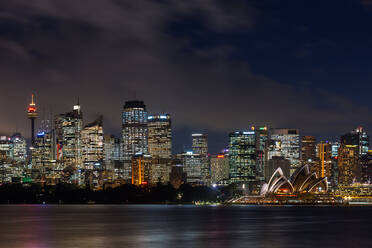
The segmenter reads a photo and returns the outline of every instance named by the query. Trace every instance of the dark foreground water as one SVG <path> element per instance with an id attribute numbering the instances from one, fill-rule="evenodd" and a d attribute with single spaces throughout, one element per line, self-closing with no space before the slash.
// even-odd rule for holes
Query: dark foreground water
<path id="1" fill-rule="evenodd" d="M 0 247 L 35 248 L 64 247 L 106 247 L 110 248 L 123 247 L 186 247 L 190 248 L 197 247 L 311 247 L 372 247 L 372 207 L 289 207 L 238 206 L 224 207 L 147 205 L 77 205 L 49 206 L 23 205 L 0 205 Z"/>

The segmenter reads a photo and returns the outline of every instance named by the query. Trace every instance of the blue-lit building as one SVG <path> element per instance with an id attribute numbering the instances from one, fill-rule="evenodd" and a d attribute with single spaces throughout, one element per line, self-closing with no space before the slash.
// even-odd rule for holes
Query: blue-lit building
<path id="1" fill-rule="evenodd" d="M 137 101 L 127 101 L 124 106 L 122 114 L 122 129 L 123 151 L 123 168 L 118 168 L 118 172 L 121 177 L 126 180 L 131 180 L 132 164 L 132 157 L 136 155 L 144 154 L 148 154 L 148 116 L 144 102 L 135 100 Z"/>
<path id="2" fill-rule="evenodd" d="M 331 145 L 331 157 L 334 159 L 338 157 L 338 151 L 340 147 L 340 143 L 338 142 L 332 142 Z"/>
<path id="3" fill-rule="evenodd" d="M 39 130 L 36 136 L 31 152 L 32 156 L 31 163 L 33 169 L 37 169 L 41 171 L 43 171 L 48 168 L 51 168 L 53 160 L 53 137 L 51 132 L 50 131 L 48 132 L 44 130 Z"/>
<path id="4" fill-rule="evenodd" d="M 230 173 L 229 177 L 231 183 L 243 184 L 251 182 L 256 181 L 257 176 L 257 172 L 256 157 L 257 156 L 256 149 L 256 135 L 254 131 L 247 131 L 243 132 L 234 132 L 230 133 L 229 138 L 229 161 Z"/>

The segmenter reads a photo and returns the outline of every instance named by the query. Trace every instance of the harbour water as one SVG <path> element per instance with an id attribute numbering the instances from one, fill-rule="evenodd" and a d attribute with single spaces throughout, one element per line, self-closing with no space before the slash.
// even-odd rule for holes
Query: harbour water
<path id="1" fill-rule="evenodd" d="M 350 206 L 331 207 L 321 206 L 215 206 L 173 205 L 0 205 L 0 247 L 38 248 L 63 247 L 106 247 L 110 248 L 123 247 L 211 247 L 215 248 L 226 247 L 372 247 L 372 207 Z"/>

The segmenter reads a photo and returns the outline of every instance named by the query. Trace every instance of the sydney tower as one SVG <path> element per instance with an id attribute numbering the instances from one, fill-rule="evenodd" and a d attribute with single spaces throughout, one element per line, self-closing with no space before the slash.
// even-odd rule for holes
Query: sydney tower
<path id="1" fill-rule="evenodd" d="M 34 139 L 35 120 L 38 116 L 36 105 L 34 101 L 34 94 L 32 94 L 32 101 L 29 105 L 27 113 L 28 119 L 32 120 L 31 121 L 31 146 L 35 145 L 34 144 L 35 138 Z"/>

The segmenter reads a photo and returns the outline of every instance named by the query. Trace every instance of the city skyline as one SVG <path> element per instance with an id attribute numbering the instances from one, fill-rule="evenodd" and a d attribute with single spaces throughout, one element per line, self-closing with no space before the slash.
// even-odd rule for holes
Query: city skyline
<path id="1" fill-rule="evenodd" d="M 86 119 L 92 121 L 100 114 L 105 115 L 105 129 L 111 133 L 120 133 L 120 112 L 124 102 L 137 98 L 146 102 L 152 112 L 172 113 L 176 147 L 182 146 L 181 142 L 192 132 L 208 132 L 212 150 L 218 150 L 213 144 L 228 142 L 226 134 L 236 129 L 243 130 L 252 125 L 263 125 L 288 128 L 300 128 L 302 134 L 315 136 L 319 139 L 332 140 L 356 126 L 362 126 L 371 134 L 371 116 L 368 93 L 371 89 L 368 60 L 371 50 L 368 42 L 371 38 L 366 25 L 371 18 L 369 5 L 362 1 L 345 1 L 335 6 L 329 3 L 314 1 L 304 4 L 300 1 L 282 6 L 275 1 L 236 1 L 229 3 L 218 1 L 210 9 L 211 1 L 203 4 L 198 1 L 183 5 L 175 1 L 136 3 L 124 1 L 124 6 L 112 1 L 95 1 L 95 7 L 86 8 L 70 0 L 48 5 L 43 0 L 33 4 L 28 1 L 20 0 L 16 3 L 1 3 L 2 17 L 0 52 L 2 92 L 0 103 L 3 107 L 0 115 L 8 117 L 0 119 L 0 133 L 12 133 L 16 128 L 25 134 L 28 129 L 23 115 L 13 114 L 22 112 L 27 104 L 29 95 L 34 92 L 38 98 L 40 114 L 65 113 L 80 95 Z M 92 16 L 90 11 L 96 7 L 105 11 Z M 336 16 L 329 16 L 329 10 Z M 354 34 L 345 37 L 346 32 Z"/>
<path id="2" fill-rule="evenodd" d="M 183 129 L 181 133 L 174 125 L 172 125 L 172 153 L 175 154 L 184 152 L 188 150 L 192 150 L 192 137 L 189 136 L 193 134 L 203 133 L 209 136 L 212 136 L 212 141 L 208 143 L 210 154 L 218 154 L 228 147 L 229 143 L 229 139 L 228 137 L 229 133 L 239 131 L 251 131 L 257 125 L 247 125 L 245 129 L 234 129 L 224 133 L 218 133 L 213 132 L 209 133 L 207 129 L 200 128 L 199 130 Z M 55 116 L 64 115 L 61 113 L 55 113 L 51 112 L 45 115 L 45 111 L 40 112 L 40 108 L 37 104 L 37 114 L 38 116 L 35 120 L 35 137 L 38 130 L 43 129 L 44 121 L 52 121 Z M 308 133 L 302 133 L 300 127 L 293 127 L 289 128 L 269 126 L 267 125 L 262 125 L 269 130 L 280 129 L 292 129 L 297 128 L 300 134 L 300 137 L 311 136 L 315 137 L 318 140 L 328 142 L 339 142 L 341 134 L 337 134 L 333 139 L 323 139 Z M 26 126 L 23 134 L 17 127 L 13 132 L 5 133 L 0 133 L 0 135 L 9 136 L 19 133 L 29 141 L 27 142 L 31 142 L 31 137 L 27 136 L 30 128 Z M 73 102 L 70 107 L 70 111 L 76 111 L 76 107 L 78 106 L 79 110 L 85 114 L 84 106 L 80 105 L 80 97 L 77 97 L 76 101 Z M 110 132 L 106 126 L 106 120 L 105 123 L 104 134 L 111 135 L 119 138 L 122 136 L 120 128 L 117 133 Z M 85 118 L 81 117 L 82 125 L 88 124 L 96 119 L 101 115 L 104 121 L 104 115 L 97 113 L 98 115 L 92 120 L 88 120 Z M 36 101 L 33 99 L 37 98 L 36 94 L 32 93 L 32 100 L 29 106 L 35 106 Z M 158 112 L 167 115 L 172 115 L 172 123 L 174 118 L 172 113 L 166 113 L 163 111 Z M 149 115 L 156 115 L 156 112 L 151 112 L 147 111 Z M 126 101 L 127 102 L 145 102 L 138 100 Z M 356 128 L 352 127 L 344 133 L 347 133 Z M 368 129 L 359 125 L 358 128 Z M 65 110 L 66 114 L 69 114 L 69 110 Z M 29 122 L 25 119 L 26 124 Z M 123 105 L 125 107 L 125 101 Z M 123 124 L 119 124 L 120 127 Z M 175 135 L 178 138 L 174 138 Z"/>
<path id="3" fill-rule="evenodd" d="M 372 22 L 372 0 L 29 0 L 0 0 L 0 221 L 6 228 L 0 232 L 0 247 L 219 247 L 369 247 L 372 241 L 369 234 L 370 214 L 372 207 L 372 130 L 372 34 L 369 30 Z"/>

